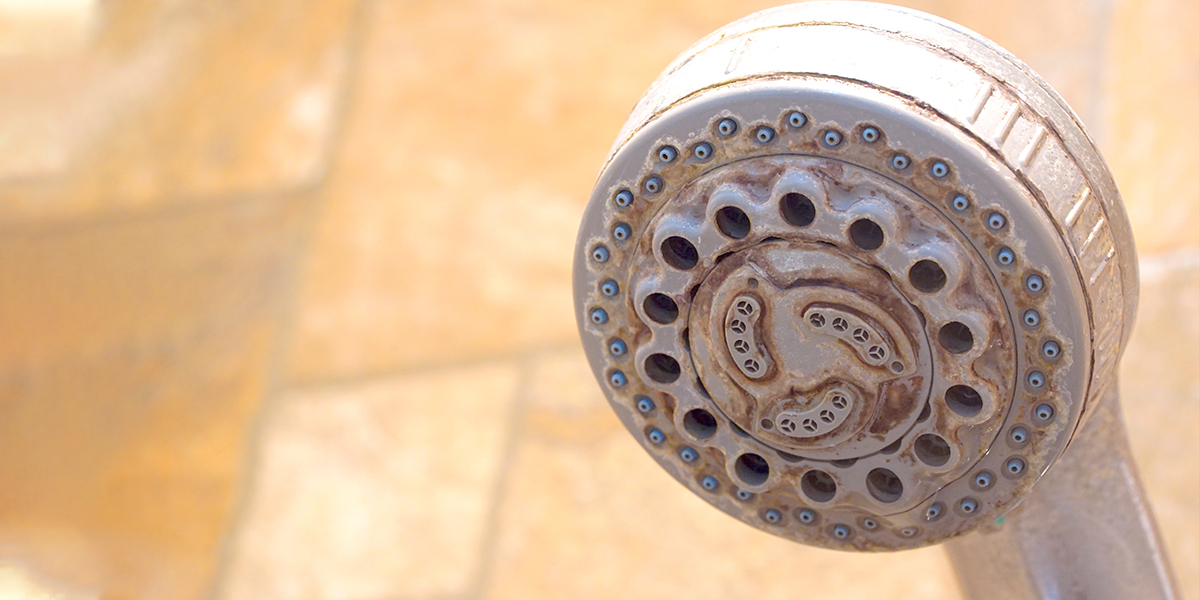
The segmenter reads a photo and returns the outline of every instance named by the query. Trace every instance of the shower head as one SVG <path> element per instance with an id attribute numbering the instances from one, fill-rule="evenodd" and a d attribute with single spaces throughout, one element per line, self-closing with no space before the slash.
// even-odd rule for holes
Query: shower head
<path id="1" fill-rule="evenodd" d="M 1115 369 L 1136 309 L 1137 269 L 1129 224 L 1111 175 L 1072 110 L 1024 64 L 975 33 L 927 15 L 880 4 L 825 2 L 780 7 L 739 20 L 698 42 L 671 65 L 638 103 L 606 161 L 581 223 L 574 266 L 575 302 L 585 352 L 616 414 L 656 461 L 684 485 L 718 508 L 755 527 L 803 543 L 844 550 L 895 550 L 936 543 L 995 521 L 1029 494 L 1115 379 Z"/>

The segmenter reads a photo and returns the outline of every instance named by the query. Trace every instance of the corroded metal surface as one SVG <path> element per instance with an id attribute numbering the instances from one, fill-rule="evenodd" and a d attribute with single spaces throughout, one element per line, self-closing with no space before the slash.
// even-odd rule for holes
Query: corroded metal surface
<path id="1" fill-rule="evenodd" d="M 1103 164 L 1066 105 L 1022 64 L 975 35 L 927 16 L 875 5 L 813 3 L 758 13 L 704 39 L 669 67 L 634 110 L 602 172 L 580 229 L 576 266 L 576 302 L 585 349 L 617 415 L 659 463 L 698 495 L 748 524 L 801 542 L 839 549 L 888 550 L 939 542 L 992 522 L 1023 499 L 1066 447 L 1092 401 L 1108 389 L 1136 300 L 1136 273 L 1124 210 Z"/>

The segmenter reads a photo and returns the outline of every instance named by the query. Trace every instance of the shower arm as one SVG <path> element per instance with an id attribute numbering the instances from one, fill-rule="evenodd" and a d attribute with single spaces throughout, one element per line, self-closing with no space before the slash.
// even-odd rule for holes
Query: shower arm
<path id="1" fill-rule="evenodd" d="M 1003 522 L 946 542 L 945 547 L 966 599 L 977 600 L 1003 598 L 1007 600 L 1102 599 L 1170 600 L 1180 596 L 1164 548 L 1134 463 L 1116 389 L 1114 384 L 1055 465 L 1021 504 L 1003 517 Z"/>

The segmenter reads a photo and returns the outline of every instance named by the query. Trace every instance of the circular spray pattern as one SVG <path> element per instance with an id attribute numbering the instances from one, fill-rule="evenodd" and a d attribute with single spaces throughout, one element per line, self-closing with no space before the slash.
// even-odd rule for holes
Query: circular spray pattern
<path id="1" fill-rule="evenodd" d="M 836 548 L 870 550 L 914 547 L 961 534 L 999 516 L 1026 493 L 1064 447 L 1095 390 L 1092 314 L 1078 309 L 1091 279 L 1121 278 L 1117 268 L 1084 277 L 1077 241 L 1062 238 L 1056 221 L 1085 223 L 1087 205 L 1076 199 L 1060 214 L 1050 214 L 996 152 L 958 134 L 961 125 L 918 109 L 879 88 L 854 83 L 835 77 L 772 78 L 713 87 L 693 83 L 700 92 L 657 114 L 644 111 L 670 103 L 643 102 L 602 174 L 582 226 L 576 272 L 576 301 L 586 350 L 614 408 L 635 437 L 680 481 L 718 507 L 750 524 L 801 542 Z M 1042 134 L 1009 125 L 1030 140 L 1018 157 L 1062 146 Z M 988 100 L 1002 91 L 988 82 L 969 107 L 976 121 L 989 117 Z"/>

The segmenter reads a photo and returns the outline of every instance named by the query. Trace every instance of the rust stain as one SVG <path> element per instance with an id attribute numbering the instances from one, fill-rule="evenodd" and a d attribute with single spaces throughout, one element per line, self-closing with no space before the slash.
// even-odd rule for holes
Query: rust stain
<path id="1" fill-rule="evenodd" d="M 917 404 L 924 404 L 925 396 L 919 396 L 926 378 L 918 374 L 910 377 L 885 382 L 879 391 L 880 400 L 875 418 L 871 424 L 869 431 L 875 434 L 883 435 L 893 431 L 911 414 Z"/>

